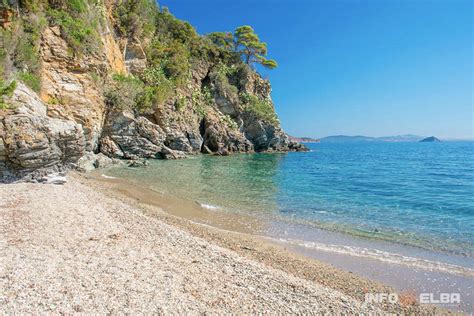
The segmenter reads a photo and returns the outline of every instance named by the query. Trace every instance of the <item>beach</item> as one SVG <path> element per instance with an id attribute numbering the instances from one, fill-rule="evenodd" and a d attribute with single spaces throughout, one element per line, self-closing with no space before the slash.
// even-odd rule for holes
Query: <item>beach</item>
<path id="1" fill-rule="evenodd" d="M 472 4 L 468 1 L 323 1 L 258 3 L 249 7 L 230 2 L 202 1 L 197 5 L 154 0 L 115 1 L 83 0 L 25 1 L 1 0 L 0 15 L 0 314 L 214 314 L 435 315 L 474 314 L 474 141 L 472 127 L 472 82 L 468 65 L 472 65 Z"/>
<path id="2" fill-rule="evenodd" d="M 139 197 L 132 198 L 113 189 L 113 184 L 71 172 L 65 185 L 53 185 L 22 183 L 0 186 L 0 259 L 0 313 L 39 313 L 43 312 L 70 313 L 76 312 L 115 313 L 121 312 L 194 313 L 289 313 L 340 312 L 344 313 L 393 311 L 434 312 L 437 308 L 417 305 L 412 297 L 400 295 L 400 303 L 364 303 L 365 293 L 392 293 L 390 288 L 314 260 L 305 259 L 282 248 L 246 234 L 228 231 L 194 223 L 167 213 L 160 207 L 141 203 Z"/>

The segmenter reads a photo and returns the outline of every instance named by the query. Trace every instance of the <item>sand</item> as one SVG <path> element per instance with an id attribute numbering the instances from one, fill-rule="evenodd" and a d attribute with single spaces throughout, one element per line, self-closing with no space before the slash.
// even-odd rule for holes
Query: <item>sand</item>
<path id="1" fill-rule="evenodd" d="M 365 304 L 363 298 L 364 293 L 370 290 L 390 290 L 385 287 L 318 262 L 301 259 L 246 235 L 227 232 L 200 225 L 166 214 L 163 210 L 117 194 L 110 186 L 77 174 L 69 174 L 67 184 L 61 185 L 24 183 L 0 185 L 0 313 L 116 313 L 210 313 L 214 314 L 231 313 L 362 313 L 390 311 L 435 311 L 417 306 L 408 301 L 406 305 Z"/>

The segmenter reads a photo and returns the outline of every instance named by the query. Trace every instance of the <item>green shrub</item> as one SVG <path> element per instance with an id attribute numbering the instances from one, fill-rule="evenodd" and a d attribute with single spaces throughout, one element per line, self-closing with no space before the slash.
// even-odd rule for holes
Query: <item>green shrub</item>
<path id="1" fill-rule="evenodd" d="M 239 129 L 237 128 L 239 127 L 237 122 L 228 115 L 225 115 L 221 117 L 221 121 L 229 128 L 235 130 Z"/>
<path id="2" fill-rule="evenodd" d="M 149 67 L 145 70 L 141 76 L 142 79 L 147 85 L 154 86 L 165 84 L 170 81 L 165 74 L 164 70 L 162 66 L 158 65 L 159 66 L 153 66 Z"/>
<path id="3" fill-rule="evenodd" d="M 156 91 L 154 87 L 145 86 L 143 90 L 138 96 L 137 102 L 135 108 L 139 113 L 142 113 L 147 111 L 153 107 L 156 102 Z"/>
<path id="4" fill-rule="evenodd" d="M 148 49 L 147 55 L 152 66 L 161 68 L 166 77 L 173 81 L 177 86 L 181 86 L 186 82 L 189 77 L 190 71 L 190 53 L 188 48 L 183 44 L 175 40 L 170 42 L 162 41 L 157 38 L 152 43 Z"/>
<path id="5" fill-rule="evenodd" d="M 244 110 L 251 113 L 255 114 L 259 118 L 270 123 L 275 125 L 279 125 L 279 121 L 272 105 L 271 101 L 266 99 L 262 99 L 257 96 L 246 93 L 241 93 L 240 98 L 244 106 Z"/>
<path id="6" fill-rule="evenodd" d="M 10 43 L 14 48 L 10 56 L 14 65 L 23 72 L 27 72 L 32 74 L 38 72 L 40 68 L 40 39 L 42 31 L 46 25 L 46 21 L 44 17 L 41 13 L 34 15 L 27 15 L 22 17 L 16 21 L 17 24 L 14 39 L 10 39 Z M 31 79 L 30 77 L 25 79 Z"/>
<path id="7" fill-rule="evenodd" d="M 113 76 L 113 80 L 106 85 L 105 94 L 107 104 L 122 110 L 133 110 L 142 113 L 148 111 L 153 108 L 161 105 L 167 100 L 173 96 L 175 89 L 171 82 L 162 75 L 159 69 L 150 68 L 144 73 L 143 80 L 132 76 L 128 76 L 117 74 Z"/>
<path id="8" fill-rule="evenodd" d="M 41 88 L 41 79 L 39 75 L 29 72 L 23 72 L 19 73 L 18 78 L 34 91 L 39 92 Z"/>
<path id="9" fill-rule="evenodd" d="M 220 63 L 211 74 L 211 79 L 212 77 L 216 89 L 222 94 L 229 96 L 233 96 L 238 97 L 238 88 L 229 82 L 229 77 L 235 74 L 237 70 L 234 66 L 229 66 L 225 64 Z"/>
<path id="10" fill-rule="evenodd" d="M 20 8 L 29 12 L 37 12 L 40 10 L 41 6 L 45 1 L 43 0 L 20 0 L 19 3 Z M 8 3 L 11 1 L 5 0 L 3 1 Z"/>
<path id="11" fill-rule="evenodd" d="M 50 105 L 55 105 L 60 104 L 60 103 L 59 99 L 55 97 L 52 97 L 46 102 Z"/>
<path id="12" fill-rule="evenodd" d="M 137 104 L 137 100 L 140 94 L 143 93 L 144 86 L 143 82 L 139 79 L 135 77 L 117 74 L 112 76 L 112 81 L 107 83 L 105 89 L 105 98 L 107 105 L 122 110 L 131 110 L 135 109 Z"/>
<path id="13" fill-rule="evenodd" d="M 19 38 L 18 43 L 15 50 L 14 61 L 15 65 L 21 69 L 32 71 L 37 71 L 39 68 L 39 54 L 38 47 L 31 42 L 27 36 Z"/>
<path id="14" fill-rule="evenodd" d="M 205 117 L 207 108 L 208 106 L 212 105 L 213 101 L 214 101 L 209 87 L 205 86 L 202 90 L 197 89 L 192 92 L 192 96 L 191 98 L 193 110 L 201 117 Z"/>
<path id="15" fill-rule="evenodd" d="M 0 109 L 4 110 L 9 108 L 11 106 L 5 102 L 5 98 L 7 97 L 11 97 L 17 85 L 16 81 L 13 81 L 8 84 L 5 83 L 3 79 L 0 78 Z"/>
<path id="16" fill-rule="evenodd" d="M 79 13 L 83 13 L 86 11 L 87 7 L 87 5 L 85 1 L 83 0 L 67 0 L 66 3 L 69 9 L 75 12 Z"/>
<path id="17" fill-rule="evenodd" d="M 231 32 L 215 32 L 211 33 L 206 35 L 206 36 L 211 42 L 217 46 L 227 50 L 233 50 L 235 49 L 234 36 Z"/>
<path id="18" fill-rule="evenodd" d="M 195 112 L 196 113 L 202 118 L 206 116 L 206 105 L 201 103 L 196 103 L 192 105 Z"/>
<path id="19" fill-rule="evenodd" d="M 175 109 L 180 112 L 185 108 L 186 104 L 186 98 L 184 97 L 179 97 L 175 102 Z"/>
<path id="20" fill-rule="evenodd" d="M 173 86 L 163 85 L 158 86 L 146 86 L 141 94 L 138 99 L 137 106 L 137 110 L 140 112 L 145 112 L 153 108 L 163 105 L 166 100 L 173 96 L 174 90 Z"/>
<path id="21" fill-rule="evenodd" d="M 195 40 L 199 38 L 199 36 L 191 24 L 185 21 L 180 20 L 176 18 L 171 14 L 167 8 L 163 8 L 163 10 L 157 14 L 156 19 L 157 31 L 155 35 L 163 40 L 175 40 L 183 44 L 188 44 Z"/>
<path id="22" fill-rule="evenodd" d="M 9 67 L 11 50 L 12 46 L 14 47 L 14 38 L 12 32 L 9 30 L 0 28 L 0 80 L 6 78 L 7 76 L 7 72 Z"/>
<path id="23" fill-rule="evenodd" d="M 38 72 L 40 68 L 40 41 L 41 33 L 47 24 L 42 11 L 34 12 L 31 11 L 42 4 L 39 3 L 22 1 L 20 7 L 22 11 L 20 15 L 13 15 L 10 26 L 4 29 L 0 29 L 0 77 L 5 79 L 11 77 L 11 72 L 16 69 L 32 73 Z"/>
<path id="24" fill-rule="evenodd" d="M 51 24 L 60 26 L 62 37 L 66 40 L 74 55 L 77 53 L 81 54 L 86 53 L 92 53 L 96 52 L 100 44 L 100 38 L 95 27 L 97 27 L 97 21 L 89 21 L 84 17 L 75 17 L 66 11 L 62 10 L 50 9 L 47 12 Z"/>
<path id="25" fill-rule="evenodd" d="M 175 86 L 173 81 L 167 78 L 163 69 L 164 68 L 160 66 L 147 68 L 142 75 L 142 79 L 146 86 L 143 94 L 140 99 L 139 104 L 139 108 L 142 110 L 147 110 L 155 106 L 160 106 L 167 100 L 173 96 L 175 90 Z"/>
<path id="26" fill-rule="evenodd" d="M 230 65 L 220 62 L 217 67 L 217 72 L 219 76 L 223 76 L 228 77 L 232 76 L 236 74 L 238 70 L 237 65 L 233 64 Z"/>
<path id="27" fill-rule="evenodd" d="M 208 86 L 204 86 L 201 93 L 203 98 L 204 104 L 208 105 L 212 105 L 212 104 L 214 101 L 210 88 Z"/>
<path id="28" fill-rule="evenodd" d="M 153 0 L 121 0 L 116 3 L 113 14 L 117 22 L 117 28 L 121 35 L 131 38 L 148 38 L 152 36 L 155 31 L 156 17 L 159 11 L 155 1 Z"/>

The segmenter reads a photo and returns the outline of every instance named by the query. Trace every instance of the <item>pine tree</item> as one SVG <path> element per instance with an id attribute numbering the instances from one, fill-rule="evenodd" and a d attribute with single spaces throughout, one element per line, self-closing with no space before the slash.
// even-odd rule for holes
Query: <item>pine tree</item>
<path id="1" fill-rule="evenodd" d="M 251 26 L 245 25 L 236 29 L 234 33 L 235 41 L 235 49 L 240 53 L 244 60 L 246 64 L 250 65 L 254 63 L 258 63 L 270 69 L 277 67 L 277 61 L 270 59 L 266 59 L 267 51 L 267 44 L 261 41 Z"/>

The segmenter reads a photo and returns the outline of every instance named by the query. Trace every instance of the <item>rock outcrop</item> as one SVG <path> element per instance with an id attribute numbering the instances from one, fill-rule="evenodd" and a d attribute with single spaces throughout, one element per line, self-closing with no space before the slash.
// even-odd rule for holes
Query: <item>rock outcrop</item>
<path id="1" fill-rule="evenodd" d="M 82 170 L 110 164 L 113 159 L 126 159 L 135 160 L 143 158 L 178 159 L 199 153 L 225 155 L 233 153 L 266 151 L 270 152 L 303 151 L 305 147 L 290 139 L 280 126 L 270 97 L 271 89 L 270 83 L 249 67 L 242 64 L 228 73 L 222 72 L 223 61 L 217 57 L 209 58 L 193 58 L 190 62 L 189 77 L 161 102 L 143 111 L 130 107 L 119 107 L 107 98 L 107 85 L 115 74 L 140 77 L 149 65 L 143 42 L 134 37 L 125 37 L 116 31 L 116 22 L 112 13 L 115 2 L 110 0 L 103 4 L 104 19 L 100 33 L 101 41 L 98 50 L 85 54 L 73 54 L 59 26 L 49 25 L 42 30 L 39 47 L 41 90 L 38 94 L 20 83 L 13 96 L 9 99 L 10 109 L 0 112 L 0 176 L 3 181 L 15 178 L 33 179 L 48 172 L 59 171 L 73 166 Z M 249 110 L 253 101 L 267 106 L 264 114 Z"/>
<path id="2" fill-rule="evenodd" d="M 54 118 L 47 116 L 47 107 L 34 92 L 21 83 L 15 91 L 11 101 L 15 109 L 7 115 L 0 118 L 0 178 L 4 181 L 9 181 L 18 178 L 33 179 L 44 175 L 48 173 L 60 171 L 75 164 L 86 152 L 85 134 L 82 125 L 70 120 Z"/>

